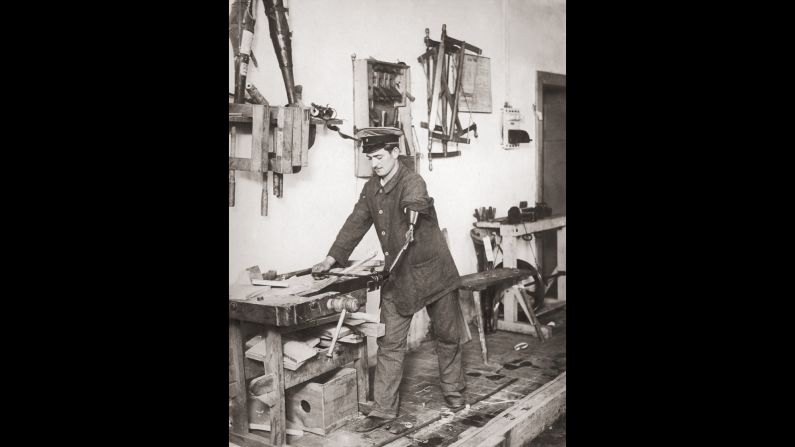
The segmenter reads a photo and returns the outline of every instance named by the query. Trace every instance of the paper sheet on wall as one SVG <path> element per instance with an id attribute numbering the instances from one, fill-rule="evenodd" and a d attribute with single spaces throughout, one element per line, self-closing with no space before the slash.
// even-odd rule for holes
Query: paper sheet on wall
<path id="1" fill-rule="evenodd" d="M 463 112 L 482 113 L 492 113 L 490 65 L 490 59 L 486 57 L 469 54 L 464 55 L 464 64 L 461 83 L 462 93 L 459 100 L 459 110 Z"/>

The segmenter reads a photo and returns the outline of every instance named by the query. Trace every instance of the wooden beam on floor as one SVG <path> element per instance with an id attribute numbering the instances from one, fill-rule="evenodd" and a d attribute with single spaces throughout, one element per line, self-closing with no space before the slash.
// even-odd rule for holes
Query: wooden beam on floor
<path id="1" fill-rule="evenodd" d="M 552 312 L 565 306 L 567 301 L 561 300 L 546 298 L 543 306 L 536 314 L 536 318 Z"/>
<path id="2" fill-rule="evenodd" d="M 565 410 L 566 402 L 566 371 L 517 402 L 514 406 L 504 411 L 492 419 L 479 430 L 467 433 L 449 447 L 474 447 L 486 445 L 499 445 L 507 447 L 526 445 L 548 426 L 552 424 Z"/>
<path id="3" fill-rule="evenodd" d="M 512 323 L 501 320 L 498 320 L 497 325 L 497 329 L 500 330 L 531 335 L 533 337 L 538 338 L 535 328 L 532 324 L 521 322 L 516 322 Z M 549 339 L 552 335 L 552 327 L 541 324 L 540 329 L 545 339 Z"/>

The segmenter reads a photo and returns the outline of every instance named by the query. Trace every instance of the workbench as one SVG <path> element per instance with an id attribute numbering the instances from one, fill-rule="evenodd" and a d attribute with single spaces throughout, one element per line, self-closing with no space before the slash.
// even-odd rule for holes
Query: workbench
<path id="1" fill-rule="evenodd" d="M 475 223 L 476 228 L 498 230 L 501 238 L 500 243 L 503 255 L 503 268 L 510 269 L 515 269 L 517 265 L 517 248 L 519 238 L 527 234 L 533 234 L 548 231 L 557 231 L 557 265 L 553 273 L 566 272 L 566 215 L 549 217 L 530 222 L 522 222 L 515 224 L 507 224 L 507 218 L 501 218 L 488 221 L 479 221 Z M 504 320 L 497 320 L 497 329 L 525 333 L 530 333 L 531 325 L 517 321 L 518 311 L 512 299 L 504 302 Z M 566 296 L 566 275 L 556 277 L 557 285 L 557 300 L 545 300 L 548 306 L 557 307 L 565 304 Z"/>
<path id="2" fill-rule="evenodd" d="M 285 390 L 332 370 L 343 367 L 352 363 L 357 375 L 358 401 L 360 405 L 370 406 L 366 340 L 357 344 L 338 343 L 333 357 L 327 357 L 327 347 L 294 371 L 284 369 L 282 335 L 338 321 L 340 314 L 333 309 L 330 301 L 343 295 L 354 296 L 363 306 L 366 301 L 366 280 L 362 278 L 343 279 L 312 296 L 286 296 L 271 300 L 229 300 L 230 374 L 230 401 L 232 421 L 229 436 L 230 442 L 246 447 L 281 446 L 286 444 L 286 427 Z M 250 383 L 256 381 L 257 394 L 268 400 L 270 423 L 270 439 L 250 431 L 247 404 Z M 245 358 L 245 342 L 241 327 L 244 322 L 257 324 L 266 346 L 265 360 L 261 363 Z"/>

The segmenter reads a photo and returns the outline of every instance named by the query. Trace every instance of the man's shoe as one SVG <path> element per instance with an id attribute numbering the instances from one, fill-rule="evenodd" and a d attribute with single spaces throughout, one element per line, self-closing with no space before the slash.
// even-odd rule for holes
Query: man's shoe
<path id="1" fill-rule="evenodd" d="M 452 409 L 457 409 L 465 406 L 466 402 L 463 396 L 445 396 L 444 399 L 448 407 Z"/>
<path id="2" fill-rule="evenodd" d="M 355 425 L 354 430 L 357 432 L 368 432 L 373 430 L 379 427 L 392 420 L 393 419 L 386 419 L 375 416 L 367 416 L 366 418 L 360 421 Z"/>

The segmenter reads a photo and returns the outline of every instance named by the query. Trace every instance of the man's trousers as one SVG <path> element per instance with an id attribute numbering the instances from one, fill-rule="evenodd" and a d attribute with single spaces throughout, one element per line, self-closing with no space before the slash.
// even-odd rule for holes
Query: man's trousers
<path id="1" fill-rule="evenodd" d="M 412 317 L 400 315 L 391 301 L 382 299 L 381 304 L 381 322 L 385 324 L 385 334 L 377 340 L 378 348 L 374 387 L 375 406 L 369 415 L 388 419 L 394 418 L 398 415 L 399 401 L 399 387 L 403 374 L 403 366 L 407 343 L 407 337 Z M 435 337 L 441 389 L 445 396 L 461 396 L 461 392 L 465 387 L 462 360 L 462 347 L 460 343 L 460 323 L 462 319 L 458 299 L 458 291 L 454 290 L 425 307 L 432 322 L 432 329 Z"/>

